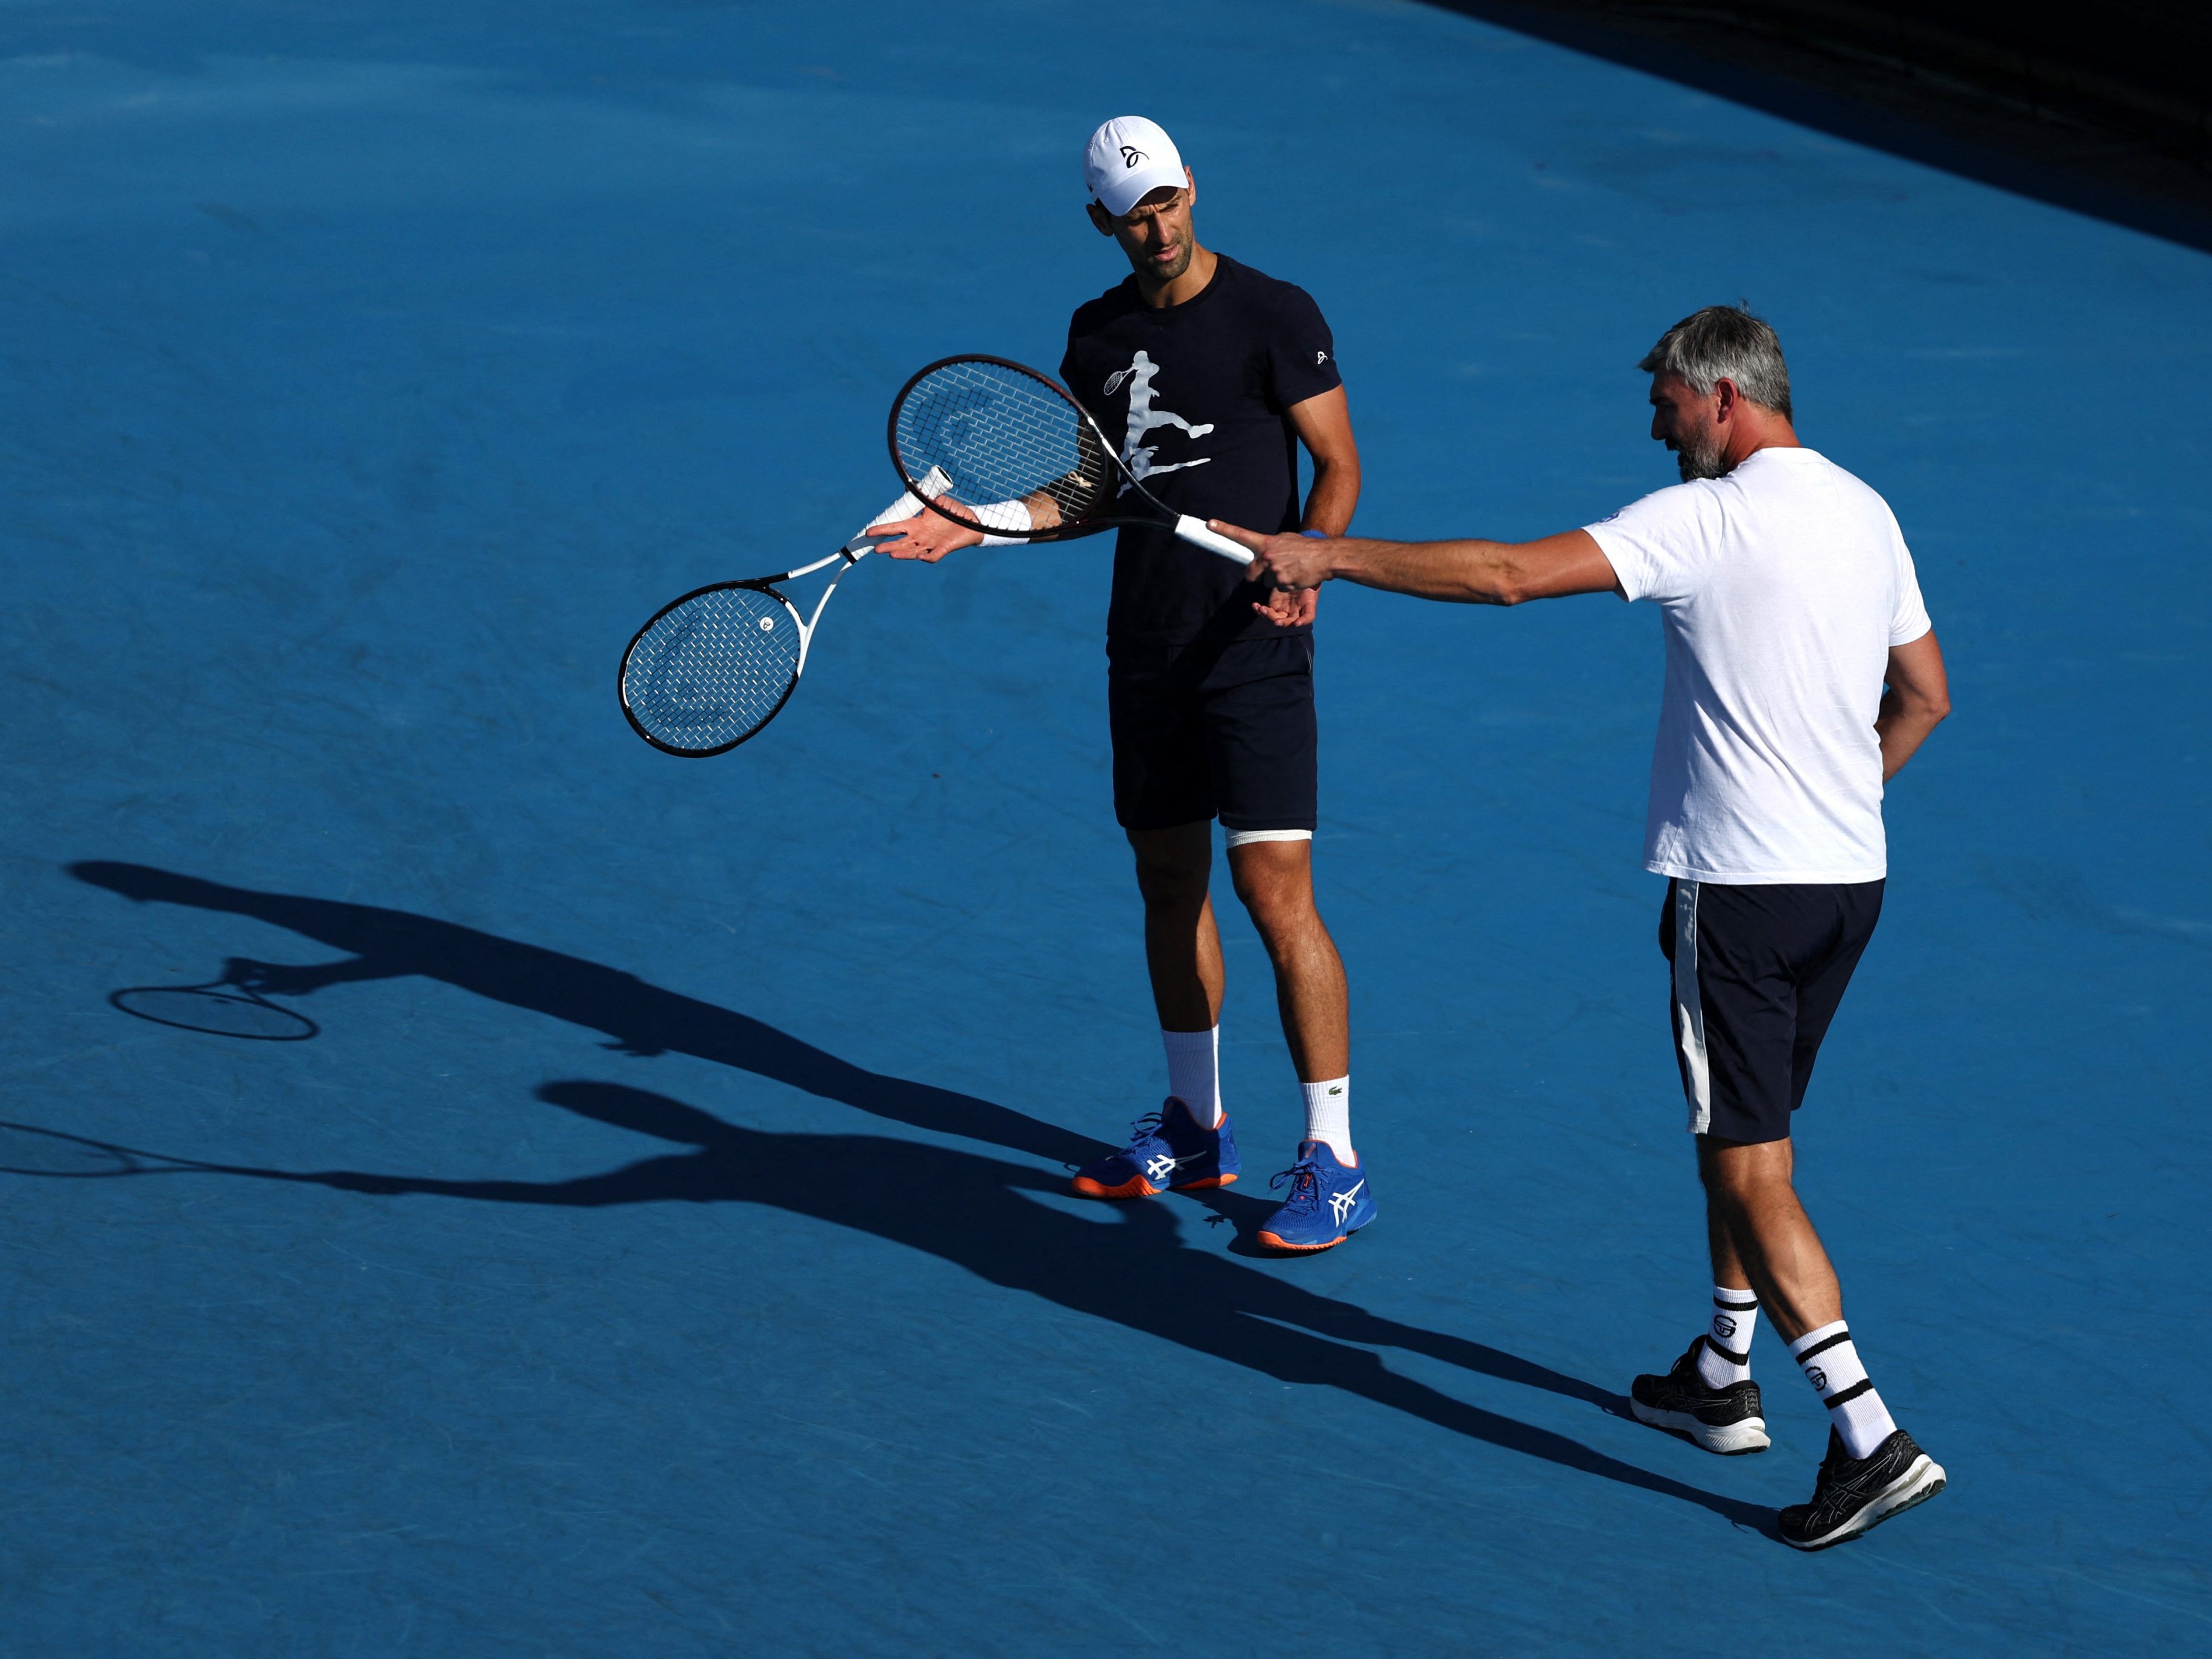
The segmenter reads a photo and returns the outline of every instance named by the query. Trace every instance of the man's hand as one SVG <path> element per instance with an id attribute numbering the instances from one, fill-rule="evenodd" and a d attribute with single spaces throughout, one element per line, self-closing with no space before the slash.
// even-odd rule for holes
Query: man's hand
<path id="1" fill-rule="evenodd" d="M 983 531 L 968 525 L 957 523 L 927 508 L 910 518 L 872 525 L 862 532 L 865 536 L 891 538 L 878 544 L 877 550 L 896 559 L 916 559 L 933 563 L 954 550 L 977 544 L 983 539 Z M 964 511 L 963 504 L 948 495 L 932 498 L 935 503 L 957 513 Z"/>
<path id="2" fill-rule="evenodd" d="M 1318 592 L 1312 588 L 1293 590 L 1277 586 L 1269 590 L 1264 601 L 1253 603 L 1252 610 L 1279 628 L 1291 629 L 1312 624 L 1317 611 Z"/>
<path id="3" fill-rule="evenodd" d="M 1208 527 L 1252 550 L 1256 556 L 1245 574 L 1249 582 L 1272 576 L 1280 589 L 1311 591 L 1335 574 L 1330 551 L 1339 545 L 1337 538 L 1311 538 L 1297 532 L 1265 536 L 1223 521 L 1208 520 Z"/>

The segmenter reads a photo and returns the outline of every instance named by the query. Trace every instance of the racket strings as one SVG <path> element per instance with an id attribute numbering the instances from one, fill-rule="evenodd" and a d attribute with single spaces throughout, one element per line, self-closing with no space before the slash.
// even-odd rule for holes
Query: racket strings
<path id="1" fill-rule="evenodd" d="M 719 588 L 690 599 L 659 618 L 634 645 L 622 680 L 624 702 L 639 725 L 655 739 L 682 752 L 709 752 L 739 742 L 763 726 L 778 711 L 799 675 L 802 644 L 798 618 L 780 599 L 757 589 Z"/>
<path id="2" fill-rule="evenodd" d="M 900 459 L 908 478 L 921 477 L 932 465 L 941 468 L 951 482 L 947 493 L 963 502 L 977 505 L 1044 494 L 1054 501 L 1063 522 L 1076 522 L 1097 513 L 1110 489 L 1110 476 L 1100 443 L 1077 408 L 1054 388 L 1024 371 L 997 363 L 959 359 L 940 366 L 915 382 L 902 397 L 893 426 Z"/>

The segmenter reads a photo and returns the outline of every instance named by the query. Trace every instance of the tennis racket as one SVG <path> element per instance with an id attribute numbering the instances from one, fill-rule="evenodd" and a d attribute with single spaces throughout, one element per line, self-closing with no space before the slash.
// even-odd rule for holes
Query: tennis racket
<path id="1" fill-rule="evenodd" d="M 843 574 L 875 548 L 876 540 L 858 535 L 828 556 L 780 574 L 708 586 L 679 597 L 654 615 L 631 641 L 622 658 L 617 686 L 624 716 L 640 737 L 662 752 L 693 758 L 723 754 L 758 733 L 787 704 L 803 672 L 816 626 Z M 836 565 L 830 581 L 806 617 L 776 586 Z M 871 525 L 912 517 L 921 510 L 918 492 L 945 493 L 950 479 L 926 471 L 916 488 L 872 520 Z"/>
<path id="2" fill-rule="evenodd" d="M 1122 524 L 1169 528 L 1180 538 L 1246 566 L 1253 561 L 1249 550 L 1208 529 L 1202 520 L 1170 509 L 1152 495 L 1106 441 L 1093 417 L 1057 382 L 1018 363 L 992 356 L 964 356 L 933 362 L 911 378 L 895 399 L 888 426 L 893 462 L 910 493 L 945 518 L 994 534 L 1030 540 L 1069 539 Z M 1030 528 L 999 522 L 1021 516 L 1004 512 L 970 515 L 960 507 L 1025 503 Z M 949 481 L 942 489 L 926 487 L 933 476 Z M 956 498 L 952 505 L 939 505 L 939 494 Z"/>

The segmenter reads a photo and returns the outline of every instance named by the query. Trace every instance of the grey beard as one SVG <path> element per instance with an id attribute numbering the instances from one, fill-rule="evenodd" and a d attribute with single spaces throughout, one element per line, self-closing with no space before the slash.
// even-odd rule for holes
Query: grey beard
<path id="1" fill-rule="evenodd" d="M 1730 469 L 1725 461 L 1725 447 L 1717 441 L 1679 443 L 1677 452 L 1678 471 L 1683 482 L 1716 478 L 1724 476 Z"/>

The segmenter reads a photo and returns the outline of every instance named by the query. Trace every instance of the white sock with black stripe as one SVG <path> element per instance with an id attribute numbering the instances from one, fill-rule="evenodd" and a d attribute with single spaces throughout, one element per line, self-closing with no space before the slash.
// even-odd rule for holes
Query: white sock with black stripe
<path id="1" fill-rule="evenodd" d="M 1868 1457 L 1897 1427 L 1857 1356 L 1846 1322 L 1838 1321 L 1807 1333 L 1790 1346 L 1790 1352 L 1828 1408 L 1833 1424 L 1850 1456 L 1856 1460 Z"/>
<path id="2" fill-rule="evenodd" d="M 1759 1306 L 1754 1293 L 1749 1289 L 1716 1285 L 1713 1289 L 1711 1322 L 1697 1363 L 1699 1374 L 1708 1387 L 1720 1389 L 1750 1379 L 1749 1349 Z"/>

